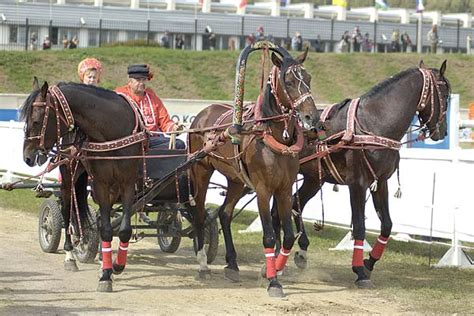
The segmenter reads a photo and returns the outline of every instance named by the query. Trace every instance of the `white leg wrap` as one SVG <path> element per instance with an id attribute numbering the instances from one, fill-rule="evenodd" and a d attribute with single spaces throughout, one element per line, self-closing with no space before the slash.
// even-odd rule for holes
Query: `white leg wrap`
<path id="1" fill-rule="evenodd" d="M 206 271 L 210 269 L 208 269 L 207 260 L 207 255 L 204 249 L 204 248 L 197 252 L 197 260 L 199 264 L 199 271 Z"/>
<path id="2" fill-rule="evenodd" d="M 304 257 L 305 259 L 307 256 L 307 251 L 303 250 L 298 250 L 298 254 Z"/>
<path id="3" fill-rule="evenodd" d="M 66 255 L 65 259 L 66 263 L 68 261 L 75 261 L 75 259 L 73 255 L 72 251 L 66 251 Z"/>

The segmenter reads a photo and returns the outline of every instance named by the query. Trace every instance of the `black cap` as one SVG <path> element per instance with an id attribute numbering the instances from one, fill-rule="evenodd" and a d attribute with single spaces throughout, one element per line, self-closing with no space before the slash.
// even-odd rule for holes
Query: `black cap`
<path id="1" fill-rule="evenodd" d="M 136 79 L 143 78 L 147 78 L 149 81 L 153 76 L 151 72 L 150 73 L 150 68 L 148 65 L 144 64 L 135 64 L 137 65 L 132 65 L 128 66 L 128 68 L 127 72 L 130 78 L 134 78 Z"/>

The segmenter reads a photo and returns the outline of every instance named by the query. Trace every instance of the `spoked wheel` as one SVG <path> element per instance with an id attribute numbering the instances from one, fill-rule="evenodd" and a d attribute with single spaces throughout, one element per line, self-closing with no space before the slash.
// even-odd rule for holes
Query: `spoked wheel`
<path id="1" fill-rule="evenodd" d="M 76 258 L 82 263 L 93 263 L 98 251 L 99 244 L 100 240 L 99 235 L 97 224 L 97 212 L 90 205 L 89 207 L 87 217 L 87 221 L 81 224 L 85 226 L 83 228 L 83 239 L 81 240 L 78 234 L 73 235 L 72 238 L 73 246 L 74 244 L 73 252 Z"/>
<path id="2" fill-rule="evenodd" d="M 204 230 L 204 247 L 207 257 L 207 263 L 210 264 L 214 261 L 217 255 L 219 240 L 219 234 L 218 230 L 217 217 L 211 219 L 209 210 L 208 209 L 207 214 L 206 224 Z M 198 243 L 196 235 L 193 239 L 193 246 L 196 254 L 198 250 Z"/>
<path id="3" fill-rule="evenodd" d="M 39 221 L 39 240 L 40 246 L 43 251 L 47 253 L 53 253 L 57 251 L 60 242 L 61 236 L 61 230 L 63 226 L 63 220 L 59 203 L 57 200 L 47 199 L 42 204 L 40 208 Z"/>
<path id="4" fill-rule="evenodd" d="M 160 227 L 156 229 L 158 234 L 166 234 L 172 236 L 161 236 L 157 237 L 159 246 L 162 251 L 168 253 L 173 253 L 177 251 L 181 242 L 181 238 L 180 233 L 182 229 L 182 223 L 178 216 L 178 211 L 159 211 L 157 218 L 157 223 Z"/>

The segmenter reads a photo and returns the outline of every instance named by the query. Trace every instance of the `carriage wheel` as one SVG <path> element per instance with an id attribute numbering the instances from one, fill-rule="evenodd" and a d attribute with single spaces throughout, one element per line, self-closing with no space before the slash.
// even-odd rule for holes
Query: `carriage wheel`
<path id="1" fill-rule="evenodd" d="M 178 219 L 176 211 L 159 211 L 157 218 L 157 223 L 160 227 L 156 229 L 158 234 L 170 234 L 173 236 L 167 237 L 161 236 L 157 237 L 159 246 L 162 251 L 168 253 L 173 253 L 177 251 L 181 242 L 181 238 L 180 233 L 182 229 L 182 222 Z M 164 226 L 167 229 L 163 229 Z"/>
<path id="2" fill-rule="evenodd" d="M 39 222 L 39 240 L 40 246 L 43 251 L 47 253 L 53 253 L 57 251 L 60 242 L 61 236 L 61 231 L 63 224 L 63 220 L 59 202 L 51 199 L 46 199 L 40 207 Z"/>
<path id="3" fill-rule="evenodd" d="M 94 263 L 94 261 L 98 251 L 100 239 L 97 224 L 97 211 L 90 206 L 89 207 L 88 212 L 87 217 L 88 215 L 87 221 L 82 225 L 85 225 L 84 230 L 82 242 L 77 235 L 72 236 L 74 245 L 73 252 L 76 258 L 82 263 Z"/>
<path id="4" fill-rule="evenodd" d="M 207 263 L 210 264 L 214 261 L 217 255 L 218 250 L 219 238 L 219 233 L 218 229 L 217 218 L 214 218 L 205 226 L 204 231 L 204 248 L 206 252 L 207 256 Z M 195 253 L 197 253 L 197 237 L 193 237 L 193 245 Z M 209 216 L 209 211 L 207 215 Z"/>

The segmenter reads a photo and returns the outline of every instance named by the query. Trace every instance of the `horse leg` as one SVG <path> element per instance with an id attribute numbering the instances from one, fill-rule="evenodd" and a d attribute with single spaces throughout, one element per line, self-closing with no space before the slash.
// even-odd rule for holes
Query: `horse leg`
<path id="1" fill-rule="evenodd" d="M 61 210 L 64 222 L 65 240 L 64 245 L 64 249 L 66 254 L 64 262 L 64 266 L 65 270 L 70 271 L 77 271 L 79 270 L 75 259 L 73 255 L 73 247 L 71 239 L 70 230 L 69 231 L 70 226 L 71 196 L 71 175 L 70 170 L 66 165 L 60 166 L 61 180 Z"/>
<path id="2" fill-rule="evenodd" d="M 353 256 L 352 261 L 352 271 L 358 275 L 355 283 L 359 288 L 372 288 L 373 285 L 366 273 L 364 268 L 363 257 L 363 252 L 365 236 L 365 193 L 367 188 L 359 184 L 351 184 L 349 187 L 352 212 L 352 218 L 354 242 Z"/>
<path id="3" fill-rule="evenodd" d="M 93 183 L 94 187 L 94 195 L 100 207 L 100 223 L 99 227 L 101 239 L 102 265 L 101 267 L 102 271 L 97 290 L 99 292 L 112 292 L 112 279 L 111 277 L 113 272 L 112 255 L 112 249 L 111 244 L 113 236 L 113 232 L 110 219 L 111 205 L 109 198 L 109 192 L 107 184 L 101 183 L 95 178 Z"/>
<path id="4" fill-rule="evenodd" d="M 272 222 L 273 228 L 275 232 L 276 245 L 275 246 L 275 251 L 277 254 L 280 250 L 281 246 L 281 223 L 280 218 L 278 212 L 278 207 L 276 199 L 274 199 L 273 202 L 271 210 Z"/>
<path id="5" fill-rule="evenodd" d="M 124 181 L 121 192 L 122 201 L 123 209 L 123 216 L 119 230 L 118 235 L 120 241 L 116 259 L 113 264 L 113 274 L 119 274 L 123 272 L 125 268 L 126 264 L 128 248 L 130 239 L 132 234 L 131 219 L 131 212 L 135 193 L 134 186 L 130 186 L 127 182 L 129 181 Z"/>
<path id="6" fill-rule="evenodd" d="M 304 225 L 302 219 L 302 213 L 307 202 L 316 195 L 320 188 L 320 182 L 318 177 L 312 177 L 309 175 L 304 174 L 304 180 L 302 186 L 299 188 L 298 193 L 293 195 L 293 199 L 292 210 L 294 210 L 293 215 L 294 220 L 296 227 L 298 235 L 299 233 L 298 243 L 300 250 L 296 251 L 294 257 L 294 261 L 297 267 L 304 270 L 307 266 L 307 250 L 310 244 L 309 239 L 306 233 Z M 299 204 L 298 201 L 298 197 L 299 199 Z"/>
<path id="7" fill-rule="evenodd" d="M 210 278 L 210 270 L 207 263 L 207 255 L 204 248 L 204 229 L 206 213 L 205 202 L 207 190 L 211 176 L 214 170 L 211 165 L 204 164 L 204 162 L 199 162 L 191 168 L 193 181 L 195 188 L 196 195 L 195 198 L 196 206 L 192 208 L 195 212 L 193 217 L 194 221 L 193 226 L 197 240 L 197 248 L 196 257 L 199 264 L 198 277 L 200 279 L 206 279 Z"/>
<path id="8" fill-rule="evenodd" d="M 224 274 L 226 278 L 234 282 L 239 282 L 240 280 L 239 270 L 237 262 L 237 256 L 232 236 L 231 225 L 233 213 L 235 206 L 240 199 L 243 193 L 245 187 L 240 183 L 238 183 L 228 180 L 228 185 L 226 197 L 224 203 L 219 211 L 219 217 L 225 242 L 226 252 L 226 261 L 227 265 L 224 269 Z"/>
<path id="9" fill-rule="evenodd" d="M 381 222 L 381 232 L 372 250 L 369 255 L 369 258 L 364 260 L 364 266 L 367 274 L 369 278 L 372 271 L 376 262 L 380 259 L 384 251 L 386 245 L 390 236 L 392 227 L 392 223 L 389 212 L 388 194 L 388 190 L 387 181 L 382 181 L 384 182 L 379 182 L 379 186 L 376 192 L 372 192 L 372 197 L 375 208 Z"/>
<path id="10" fill-rule="evenodd" d="M 275 254 L 275 249 L 276 239 L 275 232 L 272 225 L 272 220 L 269 207 L 269 203 L 271 195 L 269 192 L 257 192 L 257 202 L 259 210 L 259 214 L 262 222 L 263 234 L 263 240 L 264 252 L 266 259 L 266 278 L 268 279 L 269 283 L 267 290 L 270 297 L 283 297 L 284 295 L 282 287 L 277 278 Z"/>
<path id="11" fill-rule="evenodd" d="M 273 196 L 277 201 L 279 217 L 280 217 L 283 229 L 284 235 L 282 246 L 280 250 L 276 259 L 276 267 L 277 273 L 284 270 L 291 250 L 294 244 L 295 238 L 292 225 L 291 210 L 291 201 L 288 197 L 291 193 L 291 187 L 286 190 L 282 190 Z"/>

